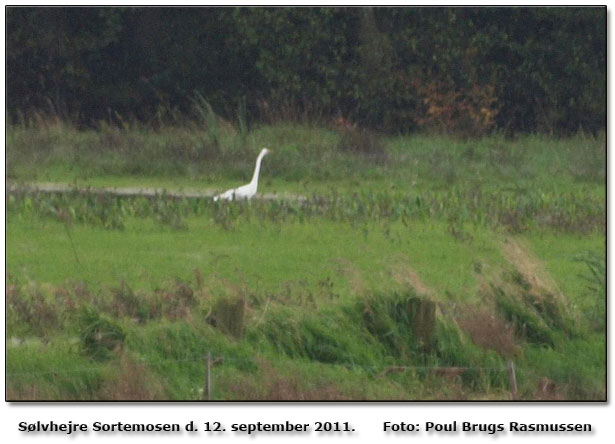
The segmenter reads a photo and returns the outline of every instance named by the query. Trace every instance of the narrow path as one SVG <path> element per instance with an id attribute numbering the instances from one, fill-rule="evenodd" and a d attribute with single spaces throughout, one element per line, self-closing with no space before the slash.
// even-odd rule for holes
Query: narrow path
<path id="1" fill-rule="evenodd" d="M 6 182 L 6 193 L 18 192 L 47 193 L 65 193 L 77 191 L 83 193 L 96 194 L 101 195 L 110 194 L 115 196 L 132 197 L 153 197 L 162 195 L 174 198 L 211 198 L 219 192 L 212 190 L 175 190 L 162 188 L 142 187 L 85 187 L 62 183 L 14 183 Z M 267 200 L 284 200 L 303 201 L 307 199 L 303 196 L 284 193 L 282 194 L 264 193 L 266 194 L 257 194 L 255 198 Z"/>

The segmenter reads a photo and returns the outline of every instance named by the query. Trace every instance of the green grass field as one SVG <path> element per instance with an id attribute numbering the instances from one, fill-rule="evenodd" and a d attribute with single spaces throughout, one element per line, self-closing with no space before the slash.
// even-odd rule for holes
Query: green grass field
<path id="1" fill-rule="evenodd" d="M 564 140 L 529 135 L 510 142 L 499 136 L 463 141 L 441 136 L 388 136 L 349 134 L 315 127 L 280 124 L 256 128 L 244 134 L 222 125 L 214 132 L 192 127 L 151 130 L 137 127 L 77 130 L 59 122 L 36 126 L 7 127 L 7 180 L 12 183 L 55 182 L 89 186 L 146 186 L 171 189 L 221 190 L 249 181 L 258 149 L 265 145 L 275 152 L 264 159 L 259 192 L 301 194 L 308 200 L 215 203 L 208 199 L 128 198 L 70 193 L 59 195 L 14 192 L 7 196 L 6 243 L 7 291 L 7 399 L 203 399 L 204 354 L 214 355 L 215 400 L 511 399 L 505 366 L 509 359 L 516 364 L 520 399 L 605 399 L 605 139 L 581 135 Z"/>

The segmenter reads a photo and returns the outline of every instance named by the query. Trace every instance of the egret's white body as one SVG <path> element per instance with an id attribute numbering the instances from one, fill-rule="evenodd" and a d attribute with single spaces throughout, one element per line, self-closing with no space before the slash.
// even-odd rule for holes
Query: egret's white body
<path id="1" fill-rule="evenodd" d="M 230 189 L 214 197 L 214 202 L 220 199 L 225 200 L 232 200 L 251 199 L 256 194 L 262 158 L 270 152 L 267 148 L 263 148 L 257 158 L 255 168 L 251 182 L 248 184 L 234 189 Z"/>

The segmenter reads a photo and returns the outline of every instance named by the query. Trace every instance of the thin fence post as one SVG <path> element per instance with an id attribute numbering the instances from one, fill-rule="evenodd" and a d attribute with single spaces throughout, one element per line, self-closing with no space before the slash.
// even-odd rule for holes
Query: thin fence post
<path id="1" fill-rule="evenodd" d="M 509 379 L 509 386 L 511 394 L 513 398 L 513 399 L 517 399 L 518 395 L 518 390 L 514 363 L 512 360 L 508 360 L 507 363 L 507 367 Z"/>
<path id="2" fill-rule="evenodd" d="M 211 357 L 211 352 L 208 352 L 206 358 L 205 356 L 206 370 L 205 388 L 204 393 L 204 400 L 210 401 L 211 399 L 211 366 L 212 362 Z"/>

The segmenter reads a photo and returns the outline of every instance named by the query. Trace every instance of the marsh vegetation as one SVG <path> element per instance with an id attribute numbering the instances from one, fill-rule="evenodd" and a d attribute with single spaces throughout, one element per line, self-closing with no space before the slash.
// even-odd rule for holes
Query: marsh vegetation
<path id="1" fill-rule="evenodd" d="M 262 192 L 302 194 L 306 200 L 258 200 L 228 203 L 196 198 L 104 196 L 80 191 L 52 194 L 14 190 L 7 195 L 7 398 L 12 399 L 202 399 L 203 356 L 210 351 L 217 359 L 214 399 L 510 399 L 505 362 L 514 360 L 522 399 L 603 399 L 605 395 L 605 138 L 580 134 L 563 140 L 533 134 L 511 141 L 497 135 L 465 140 L 442 136 L 351 135 L 335 127 L 281 123 L 258 127 L 244 135 L 232 125 L 217 125 L 215 137 L 197 125 L 153 129 L 138 125 L 79 130 L 58 119 L 7 127 L 7 175 L 10 183 L 59 182 L 91 187 L 127 185 L 219 190 L 250 179 L 254 155 L 262 145 L 276 148 L 262 169 Z"/>

